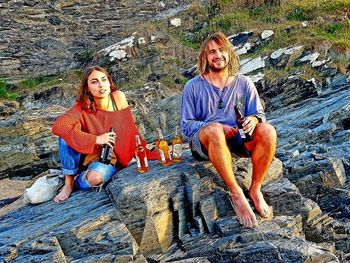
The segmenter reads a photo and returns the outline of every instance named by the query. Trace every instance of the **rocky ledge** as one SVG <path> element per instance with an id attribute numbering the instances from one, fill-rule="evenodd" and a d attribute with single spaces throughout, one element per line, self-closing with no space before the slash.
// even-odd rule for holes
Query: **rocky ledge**
<path id="1" fill-rule="evenodd" d="M 112 182 L 101 192 L 79 191 L 74 193 L 68 201 L 58 205 L 51 201 L 38 205 L 26 205 L 0 217 L 0 259 L 5 262 L 94 262 L 98 261 L 109 262 L 265 262 L 338 262 L 340 258 L 345 254 L 337 250 L 334 239 L 340 244 L 346 242 L 349 226 L 323 213 L 320 208 L 314 201 L 303 197 L 297 187 L 284 177 L 281 160 L 274 159 L 264 183 L 263 192 L 268 202 L 274 209 L 274 218 L 266 221 L 259 219 L 259 227 L 252 229 L 246 229 L 240 226 L 235 214 L 223 182 L 209 162 L 198 162 L 192 159 L 187 147 L 184 152 L 184 162 L 167 167 L 163 167 L 155 161 L 150 162 L 150 173 L 138 174 L 134 164 L 118 173 Z M 234 159 L 235 172 L 241 186 L 246 190 L 250 182 L 252 167 L 249 159 Z M 330 176 L 336 177 L 336 172 L 330 172 Z"/>
<path id="2" fill-rule="evenodd" d="M 278 138 L 277 154 L 263 188 L 268 203 L 273 206 L 275 216 L 272 220 L 259 222 L 259 228 L 245 229 L 239 226 L 222 181 L 210 163 L 193 161 L 187 148 L 184 154 L 185 162 L 165 168 L 151 161 L 151 172 L 147 174 L 136 174 L 134 165 L 120 172 L 102 193 L 77 192 L 66 202 L 59 205 L 49 202 L 35 206 L 22 206 L 20 197 L 26 181 L 50 168 L 59 168 L 56 138 L 51 135 L 51 125 L 74 101 L 74 89 L 57 85 L 22 98 L 20 103 L 5 102 L 0 105 L 0 177 L 1 181 L 0 202 L 0 259 L 6 262 L 38 261 L 75 262 L 115 261 L 120 262 L 258 262 L 348 262 L 350 258 L 349 234 L 350 220 L 350 168 L 349 141 L 350 137 L 349 76 L 339 73 L 328 57 L 320 58 L 317 52 L 300 47 L 283 47 L 267 56 L 241 60 L 241 70 L 253 79 L 265 104 L 269 122 L 276 127 Z M 166 135 L 171 134 L 179 120 L 180 90 L 169 92 L 155 79 L 149 78 L 150 82 L 140 90 L 126 92 L 141 132 L 150 143 L 154 138 L 154 128 L 160 125 Z M 287 77 L 280 77 L 269 83 L 264 75 L 265 69 L 282 69 L 291 65 L 305 64 L 313 66 L 320 79 L 304 79 L 298 69 Z M 111 55 L 124 54 L 118 65 L 131 64 L 140 59 L 123 49 L 125 43 L 136 43 L 137 38 L 128 38 L 106 49 L 96 57 L 96 63 L 111 59 Z M 260 36 L 248 32 L 230 37 L 242 55 L 272 37 L 272 32 L 266 32 Z M 248 185 L 252 167 L 247 159 L 234 160 L 235 173 L 244 190 Z M 114 74 L 119 71 L 112 66 L 108 69 Z M 183 73 L 188 76 L 193 73 L 193 69 Z"/>

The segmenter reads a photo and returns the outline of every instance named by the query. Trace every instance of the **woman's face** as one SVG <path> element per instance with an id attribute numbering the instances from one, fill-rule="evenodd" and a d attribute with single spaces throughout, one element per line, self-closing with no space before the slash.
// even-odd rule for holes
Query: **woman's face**
<path id="1" fill-rule="evenodd" d="M 88 80 L 88 88 L 94 98 L 101 98 L 107 97 L 110 93 L 110 83 L 107 76 L 102 72 L 95 70 L 89 75 Z"/>

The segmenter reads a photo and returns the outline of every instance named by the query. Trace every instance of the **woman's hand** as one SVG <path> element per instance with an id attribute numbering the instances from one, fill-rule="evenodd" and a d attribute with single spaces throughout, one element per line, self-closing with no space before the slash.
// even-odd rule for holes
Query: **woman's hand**
<path id="1" fill-rule="evenodd" d="M 98 136 L 97 136 L 96 140 L 96 144 L 98 145 L 102 145 L 106 144 L 113 148 L 114 142 L 115 144 L 116 137 L 116 133 L 114 132 L 109 132 L 102 134 Z"/>

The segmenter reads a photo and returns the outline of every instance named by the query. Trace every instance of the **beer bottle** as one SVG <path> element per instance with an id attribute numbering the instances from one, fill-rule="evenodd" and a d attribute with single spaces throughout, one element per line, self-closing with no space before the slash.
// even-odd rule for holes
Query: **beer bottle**
<path id="1" fill-rule="evenodd" d="M 172 161 L 170 152 L 168 144 L 164 139 L 162 132 L 159 128 L 158 131 L 158 139 L 159 137 L 158 151 L 160 156 L 161 164 L 164 166 L 168 166 L 172 164 Z"/>
<path id="2" fill-rule="evenodd" d="M 237 105 L 235 105 L 234 108 L 236 116 L 236 121 L 239 133 L 244 142 L 248 142 L 253 140 L 252 135 L 248 133 L 245 133 L 243 129 L 243 124 L 246 119 L 242 114 Z"/>
<path id="3" fill-rule="evenodd" d="M 112 158 L 113 148 L 106 144 L 104 144 L 102 150 L 100 158 L 100 162 L 107 164 L 110 164 Z M 109 132 L 114 132 L 114 129 L 112 128 L 110 128 Z M 112 144 L 111 142 L 112 146 L 114 146 L 113 142 Z"/>
<path id="4" fill-rule="evenodd" d="M 158 127 L 156 133 L 155 145 L 158 159 L 158 162 L 161 163 L 161 161 L 159 151 L 159 140 L 160 142 L 159 137 Z"/>
<path id="5" fill-rule="evenodd" d="M 140 135 L 135 135 L 135 140 L 136 146 L 135 155 L 137 162 L 137 168 L 139 173 L 141 173 L 148 172 L 149 170 L 146 152 L 146 148 L 142 145 L 140 137 Z"/>
<path id="6" fill-rule="evenodd" d="M 172 141 L 172 158 L 174 162 L 182 162 L 182 140 L 180 136 L 179 127 L 180 126 L 176 126 L 175 133 L 174 137 Z"/>

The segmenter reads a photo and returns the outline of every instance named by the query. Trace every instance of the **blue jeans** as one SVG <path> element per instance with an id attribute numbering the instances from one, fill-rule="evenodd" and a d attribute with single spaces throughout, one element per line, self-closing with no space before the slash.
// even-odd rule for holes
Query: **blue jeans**
<path id="1" fill-rule="evenodd" d="M 116 168 L 114 165 L 101 163 L 102 162 L 93 162 L 88 165 L 87 169 L 79 174 L 75 178 L 75 185 L 80 189 L 90 189 L 99 186 L 90 185 L 86 177 L 87 173 L 91 170 L 97 171 L 101 176 L 102 180 L 101 185 L 102 185 L 110 181 L 112 177 L 116 172 Z M 81 154 L 73 149 L 66 143 L 64 139 L 60 138 L 58 144 L 59 148 L 59 152 L 62 168 L 62 173 L 65 175 L 76 175 L 79 171 L 79 167 Z"/>

